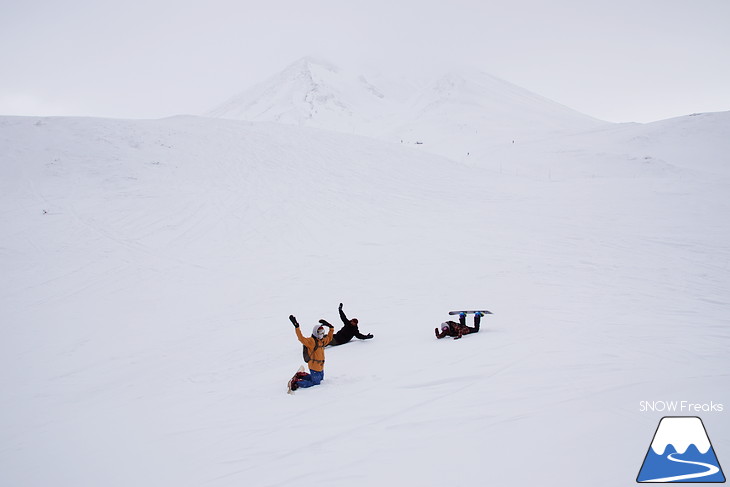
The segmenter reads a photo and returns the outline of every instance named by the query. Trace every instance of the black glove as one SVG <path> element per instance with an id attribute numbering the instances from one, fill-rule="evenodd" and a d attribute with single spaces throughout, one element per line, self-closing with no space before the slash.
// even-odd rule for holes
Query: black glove
<path id="1" fill-rule="evenodd" d="M 339 306 L 338 310 L 339 309 L 341 311 L 343 307 L 343 303 L 340 303 Z"/>
<path id="2" fill-rule="evenodd" d="M 332 325 L 323 319 L 320 319 L 319 322 L 320 323 L 325 326 L 328 326 L 330 328 L 334 328 L 333 325 Z"/>
<path id="3" fill-rule="evenodd" d="M 295 328 L 298 328 L 299 326 L 299 325 L 296 319 L 293 315 L 290 315 L 289 318 L 290 322 L 291 321 Z"/>
<path id="4" fill-rule="evenodd" d="M 365 339 L 372 339 L 373 337 L 373 335 L 371 334 L 367 334 L 366 336 L 365 334 Z"/>

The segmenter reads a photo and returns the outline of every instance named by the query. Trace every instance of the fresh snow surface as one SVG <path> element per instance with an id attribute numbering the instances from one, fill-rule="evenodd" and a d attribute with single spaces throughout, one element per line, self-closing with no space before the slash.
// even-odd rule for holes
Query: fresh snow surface
<path id="1" fill-rule="evenodd" d="M 294 126 L 185 117 L 151 121 L 0 117 L 0 327 L 0 485 L 32 487 L 164 486 L 403 485 L 617 486 L 633 483 L 662 412 L 639 412 L 640 401 L 684 400 L 725 404 L 725 412 L 701 414 L 721 463 L 730 452 L 730 361 L 730 185 L 728 169 L 729 114 L 712 114 L 645 125 L 626 125 L 558 139 L 509 144 L 470 162 L 447 160 L 410 146 Z M 286 382 L 301 363 L 301 349 L 287 316 L 294 313 L 306 331 L 322 317 L 336 325 L 338 303 L 376 338 L 328 350 L 324 384 L 287 396 Z M 434 328 L 458 308 L 491 310 L 479 334 L 436 341 Z"/>
<path id="2" fill-rule="evenodd" d="M 730 177 L 730 112 L 719 112 L 690 115 L 648 124 L 616 124 L 590 131 L 530 141 L 518 141 L 496 145 L 482 145 L 468 156 L 463 156 L 457 159 L 471 165 L 477 165 L 500 173 L 554 181 L 569 179 L 614 177 L 629 178 L 670 175 L 686 177 L 688 172 L 725 177 Z"/>

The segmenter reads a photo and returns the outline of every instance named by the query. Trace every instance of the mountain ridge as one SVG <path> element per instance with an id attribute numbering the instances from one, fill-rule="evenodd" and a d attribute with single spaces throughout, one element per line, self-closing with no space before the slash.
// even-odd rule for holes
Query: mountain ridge
<path id="1" fill-rule="evenodd" d="M 362 73 L 351 73 L 329 62 L 311 57 L 305 57 L 291 64 L 278 73 L 231 98 L 207 113 L 211 117 L 303 125 L 413 144 L 419 142 L 427 145 L 426 150 L 453 158 L 479 142 L 499 143 L 515 139 L 532 139 L 556 134 L 581 132 L 610 124 L 579 112 L 489 74 L 475 69 L 452 70 L 425 82 L 408 81 L 379 78 L 377 85 Z"/>

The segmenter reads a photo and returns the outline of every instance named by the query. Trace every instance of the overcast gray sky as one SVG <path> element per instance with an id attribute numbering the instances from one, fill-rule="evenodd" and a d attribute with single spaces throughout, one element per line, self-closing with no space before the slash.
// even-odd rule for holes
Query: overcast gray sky
<path id="1" fill-rule="evenodd" d="M 127 118 L 155 118 L 184 113 L 200 114 L 307 54 L 350 68 L 373 67 L 407 73 L 414 70 L 436 73 L 457 65 L 473 66 L 590 115 L 610 121 L 650 121 L 697 112 L 730 110 L 730 0 L 419 0 L 297 0 L 199 0 L 0 0 L 0 115 L 82 115 Z"/>

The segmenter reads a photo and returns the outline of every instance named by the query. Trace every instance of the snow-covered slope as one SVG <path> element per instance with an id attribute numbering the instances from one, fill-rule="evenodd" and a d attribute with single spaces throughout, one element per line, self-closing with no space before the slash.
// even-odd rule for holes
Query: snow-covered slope
<path id="1" fill-rule="evenodd" d="M 562 179 L 528 177 L 475 164 L 471 167 L 393 143 L 293 126 L 195 118 L 142 121 L 0 118 L 0 332 L 0 486 L 258 486 L 315 483 L 322 486 L 421 485 L 570 485 L 612 486 L 633 482 L 661 413 L 640 413 L 639 401 L 675 399 L 728 404 L 730 257 L 728 178 L 717 172 L 674 165 L 676 130 L 686 130 L 681 152 L 705 140 L 704 163 L 718 168 L 728 152 L 707 138 L 708 128 L 724 134 L 728 121 L 721 114 L 642 127 L 641 144 L 668 152 L 662 158 L 675 169 L 642 174 L 601 172 L 636 134 L 596 131 L 571 158 L 572 170 Z M 306 330 L 321 317 L 337 324 L 337 303 L 376 338 L 327 350 L 326 380 L 321 386 L 286 396 L 284 383 L 300 364 L 301 350 L 287 316 L 293 312 Z M 451 309 L 486 307 L 495 313 L 484 319 L 482 332 L 457 340 L 436 340 L 432 331 Z M 728 413 L 701 414 L 721 463 L 730 449 Z M 555 146 L 523 145 L 521 154 L 531 162 L 554 156 Z"/>
<path id="2" fill-rule="evenodd" d="M 399 137 L 408 143 L 422 142 L 425 150 L 460 159 L 468 153 L 480 147 L 510 142 L 514 140 L 530 140 L 550 137 L 560 134 L 582 132 L 611 125 L 580 113 L 507 82 L 482 72 L 465 70 L 446 74 L 430 84 L 413 100 L 402 125 L 393 131 L 393 137 Z"/>
<path id="3" fill-rule="evenodd" d="M 411 145 L 418 144 L 424 150 L 457 159 L 485 144 L 493 145 L 516 139 L 530 140 L 568 133 L 575 133 L 609 125 L 482 72 L 471 70 L 454 71 L 429 82 L 354 75 L 328 62 L 304 57 L 267 80 L 235 97 L 210 112 L 209 116 L 252 121 L 267 121 L 308 126 L 336 131 L 370 136 Z M 377 79 L 377 86 L 367 79 Z"/>
<path id="4" fill-rule="evenodd" d="M 730 111 L 690 115 L 647 124 L 617 124 L 587 132 L 531 141 L 520 140 L 498 146 L 484 144 L 462 160 L 472 164 L 505 174 L 524 176 L 542 180 L 557 181 L 574 178 L 635 177 L 660 176 L 672 173 L 681 178 L 680 172 L 702 173 L 708 177 L 730 176 L 730 119 Z"/>

